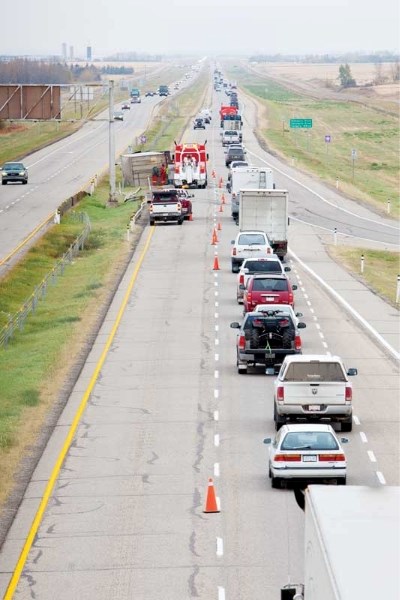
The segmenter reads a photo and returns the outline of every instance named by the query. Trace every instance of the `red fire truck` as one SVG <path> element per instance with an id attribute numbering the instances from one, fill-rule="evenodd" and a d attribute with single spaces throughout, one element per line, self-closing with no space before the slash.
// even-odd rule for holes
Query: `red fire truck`
<path id="1" fill-rule="evenodd" d="M 206 140 L 204 144 L 193 143 L 179 144 L 175 143 L 174 166 L 174 186 L 177 188 L 184 186 L 200 188 L 206 188 L 207 184 L 207 167 L 208 155 L 206 152 Z"/>

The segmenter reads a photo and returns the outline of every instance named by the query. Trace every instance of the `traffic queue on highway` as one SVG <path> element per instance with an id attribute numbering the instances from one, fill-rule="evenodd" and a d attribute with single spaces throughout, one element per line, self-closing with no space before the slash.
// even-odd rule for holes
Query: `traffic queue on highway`
<path id="1" fill-rule="evenodd" d="M 352 430 L 352 386 L 349 378 L 357 374 L 357 368 L 346 369 L 340 357 L 327 354 L 302 354 L 302 333 L 306 326 L 295 306 L 295 294 L 297 286 L 290 281 L 290 268 L 285 259 L 288 248 L 288 191 L 276 189 L 272 170 L 253 166 L 249 162 L 243 140 L 243 124 L 236 84 L 228 81 L 217 68 L 213 75 L 214 90 L 222 96 L 220 112 L 221 140 L 228 172 L 226 189 L 230 196 L 231 214 L 239 229 L 236 238 L 231 243 L 231 268 L 236 277 L 235 293 L 237 302 L 243 308 L 242 317 L 229 326 L 236 331 L 236 363 L 238 374 L 248 374 L 263 369 L 266 374 L 275 376 L 273 417 L 276 431 L 275 439 L 267 438 L 263 442 L 269 446 L 268 472 L 272 487 L 278 488 L 290 480 L 301 486 L 314 481 L 346 484 L 347 463 L 343 446 L 349 440 L 336 434 L 335 428 L 347 433 Z"/>

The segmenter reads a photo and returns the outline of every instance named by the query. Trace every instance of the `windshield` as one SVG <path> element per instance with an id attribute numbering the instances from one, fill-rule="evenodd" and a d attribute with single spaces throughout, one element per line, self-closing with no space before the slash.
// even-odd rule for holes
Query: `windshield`
<path id="1" fill-rule="evenodd" d="M 289 365 L 285 375 L 285 381 L 318 382 L 345 382 L 346 380 L 345 374 L 340 364 L 336 362 L 325 362 L 321 363 L 313 362 L 306 363 L 293 363 Z"/>
<path id="2" fill-rule="evenodd" d="M 339 448 L 338 444 L 334 436 L 329 432 L 288 432 L 284 438 L 281 445 L 281 450 L 338 450 Z"/>
<path id="3" fill-rule="evenodd" d="M 253 285 L 252 290 L 255 291 L 288 291 L 288 281 L 283 278 L 279 279 L 269 278 L 267 279 L 253 279 Z"/>
<path id="4" fill-rule="evenodd" d="M 8 163 L 3 166 L 3 170 L 24 170 L 24 167 L 22 163 Z"/>
<path id="5" fill-rule="evenodd" d="M 249 270 L 249 273 L 266 272 L 282 272 L 282 269 L 280 261 L 246 261 L 243 266 Z"/>
<path id="6" fill-rule="evenodd" d="M 240 234 L 238 240 L 238 245 L 266 245 L 266 241 L 264 236 L 261 234 Z"/>

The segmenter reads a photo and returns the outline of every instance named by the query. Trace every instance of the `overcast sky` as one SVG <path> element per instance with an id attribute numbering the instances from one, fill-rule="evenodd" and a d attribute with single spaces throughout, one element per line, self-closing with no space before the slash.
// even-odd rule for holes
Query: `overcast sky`
<path id="1" fill-rule="evenodd" d="M 63 2 L 51 2 L 47 0 L 19 0 L 8 5 L 7 18 L 2 24 L 0 40 L 0 54 L 61 54 L 61 43 L 74 46 L 75 55 L 84 56 L 85 46 L 92 45 L 94 58 L 121 51 L 132 51 L 169 54 L 176 53 L 184 54 L 198 53 L 210 56 L 214 54 L 245 54 L 262 52 L 288 54 L 295 54 L 356 51 L 399 50 L 399 17 L 398 0 L 113 0 L 67 0 Z M 2 17 L 6 17 L 4 5 Z"/>

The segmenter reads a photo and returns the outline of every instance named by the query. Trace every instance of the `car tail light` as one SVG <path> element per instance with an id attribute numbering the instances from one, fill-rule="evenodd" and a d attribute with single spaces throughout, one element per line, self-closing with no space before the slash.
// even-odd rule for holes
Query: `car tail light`
<path id="1" fill-rule="evenodd" d="M 182 209 L 182 205 L 180 201 L 179 203 L 178 201 L 177 206 L 178 211 L 181 211 Z"/>
<path id="2" fill-rule="evenodd" d="M 205 173 L 205 167 L 204 163 L 200 163 L 200 171 L 201 173 Z"/>
<path id="3" fill-rule="evenodd" d="M 152 204 L 150 204 L 149 212 L 152 213 L 154 209 Z"/>
<path id="4" fill-rule="evenodd" d="M 252 293 L 248 291 L 247 294 L 246 299 L 249 305 L 250 304 L 252 303 Z"/>
<path id="5" fill-rule="evenodd" d="M 284 400 L 284 386 L 278 386 L 277 389 L 276 397 L 278 402 L 283 402 Z"/>
<path id="6" fill-rule="evenodd" d="M 302 346 L 301 337 L 298 335 L 296 335 L 295 338 L 295 349 L 297 350 L 301 350 Z"/>
<path id="7" fill-rule="evenodd" d="M 337 454 L 320 454 L 318 457 L 320 462 L 327 462 L 329 461 L 342 462 L 346 460 L 345 456 L 342 452 Z"/>
<path id="8" fill-rule="evenodd" d="M 289 304 L 293 304 L 294 300 L 294 297 L 292 292 L 289 292 L 288 295 L 288 302 Z"/>
<path id="9" fill-rule="evenodd" d="M 235 256 L 236 256 L 237 252 L 237 251 L 236 247 L 233 247 L 232 251 L 232 255 Z"/>
<path id="10" fill-rule="evenodd" d="M 301 460 L 301 454 L 278 454 L 274 457 L 274 461 L 279 462 L 300 462 Z"/>
<path id="11" fill-rule="evenodd" d="M 242 273 L 239 277 L 239 285 L 244 285 L 244 276 Z"/>
<path id="12" fill-rule="evenodd" d="M 271 247 L 268 247 L 266 252 L 267 254 L 271 254 L 272 252 L 272 251 Z"/>
<path id="13" fill-rule="evenodd" d="M 352 387 L 350 386 L 346 386 L 345 391 L 345 401 L 350 402 L 352 401 Z"/>
<path id="14" fill-rule="evenodd" d="M 246 340 L 244 335 L 240 335 L 238 345 L 240 350 L 245 350 L 246 344 Z"/>

